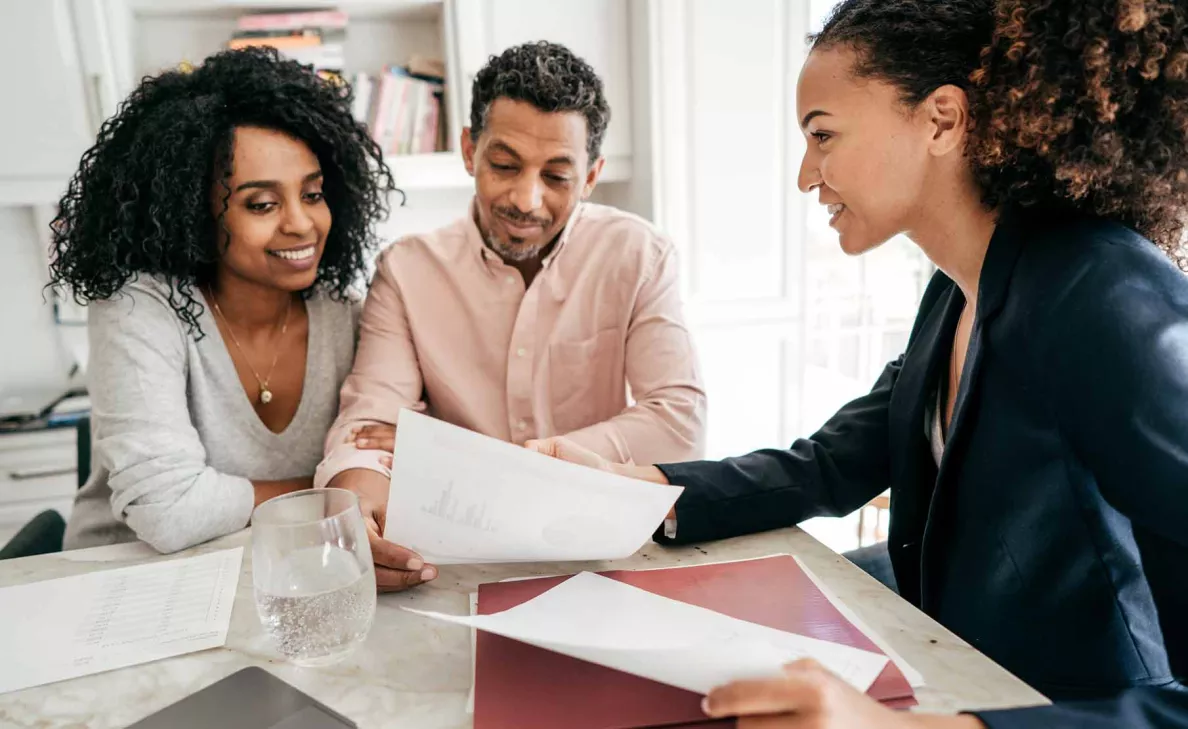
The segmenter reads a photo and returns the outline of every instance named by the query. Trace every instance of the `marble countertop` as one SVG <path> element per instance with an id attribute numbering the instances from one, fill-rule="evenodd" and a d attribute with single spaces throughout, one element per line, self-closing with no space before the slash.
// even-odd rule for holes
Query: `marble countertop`
<path id="1" fill-rule="evenodd" d="M 692 547 L 666 548 L 651 543 L 631 558 L 615 562 L 445 566 L 436 581 L 406 593 L 380 595 L 374 626 L 365 645 L 339 664 L 324 668 L 301 668 L 285 663 L 263 632 L 254 605 L 251 571 L 250 529 L 165 558 L 140 542 L 0 562 L 0 587 L 197 554 L 241 545 L 247 546 L 226 647 L 7 694 L 0 695 L 0 727 L 86 727 L 97 729 L 124 727 L 244 667 L 259 665 L 357 722 L 361 728 L 469 729 L 473 723 L 465 708 L 471 684 L 470 636 L 465 627 L 433 623 L 397 609 L 403 605 L 458 614 L 469 613 L 469 596 L 479 584 L 514 577 L 571 573 L 586 570 L 653 568 L 758 557 L 779 553 L 795 554 L 892 649 L 923 675 L 926 685 L 916 691 L 921 710 L 944 712 L 1046 703 L 1044 697 L 801 530 L 793 528 Z"/>

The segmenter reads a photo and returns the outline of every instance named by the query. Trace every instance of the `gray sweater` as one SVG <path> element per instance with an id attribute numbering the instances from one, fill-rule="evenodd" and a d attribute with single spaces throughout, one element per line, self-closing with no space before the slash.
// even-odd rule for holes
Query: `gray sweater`
<path id="1" fill-rule="evenodd" d="M 260 420 L 249 401 L 208 307 L 197 320 L 206 336 L 198 341 L 167 303 L 168 288 L 158 279 L 143 277 L 110 300 L 90 304 L 88 386 L 92 405 L 92 472 L 78 494 L 64 540 L 67 550 L 142 539 L 161 552 L 173 552 L 246 527 L 255 502 L 251 479 L 270 480 L 311 476 L 322 457 L 324 438 L 337 413 L 339 388 L 351 368 L 357 333 L 357 306 L 318 294 L 307 301 L 309 324 L 307 363 L 301 402 L 291 423 L 281 434 L 272 433 Z"/>

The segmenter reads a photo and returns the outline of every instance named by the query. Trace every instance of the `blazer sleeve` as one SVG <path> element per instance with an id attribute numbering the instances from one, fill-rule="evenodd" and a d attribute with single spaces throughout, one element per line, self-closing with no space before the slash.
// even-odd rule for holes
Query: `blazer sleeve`
<path id="1" fill-rule="evenodd" d="M 789 526 L 811 517 L 821 515 L 841 516 L 856 509 L 887 488 L 890 481 L 888 422 L 888 407 L 892 389 L 903 362 L 903 356 L 888 364 L 870 392 L 844 406 L 812 437 L 799 439 L 787 450 L 770 449 L 720 461 L 700 461 L 658 466 L 672 484 L 686 487 L 676 505 L 676 537 L 668 538 L 661 529 L 655 537 L 659 543 L 676 544 L 713 540 Z"/>
<path id="2" fill-rule="evenodd" d="M 1121 727 L 1128 729 L 1188 729 L 1188 692 L 1147 687 L 1132 689 L 1112 699 L 1078 702 L 1059 703 L 1049 706 L 973 713 L 990 729 L 1115 729 Z"/>

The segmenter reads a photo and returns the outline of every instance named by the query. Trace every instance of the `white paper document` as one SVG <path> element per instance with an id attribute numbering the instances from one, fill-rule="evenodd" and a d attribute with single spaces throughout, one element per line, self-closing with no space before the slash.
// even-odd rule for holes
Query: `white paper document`
<path id="1" fill-rule="evenodd" d="M 0 589 L 0 693 L 106 671 L 224 645 L 239 578 L 243 547 L 198 556 L 104 571 Z"/>
<path id="2" fill-rule="evenodd" d="M 785 663 L 811 657 L 861 691 L 867 690 L 885 667 L 887 657 L 850 647 L 770 628 L 668 598 L 585 571 L 533 599 L 511 609 L 491 615 L 457 616 L 405 608 L 409 612 L 494 633 L 545 649 L 702 694 L 729 681 L 778 675 Z"/>
<path id="3" fill-rule="evenodd" d="M 404 409 L 399 414 L 384 538 L 408 547 L 435 564 L 622 559 L 635 553 L 650 538 L 680 495 L 682 487 L 652 484 L 568 463 Z"/>

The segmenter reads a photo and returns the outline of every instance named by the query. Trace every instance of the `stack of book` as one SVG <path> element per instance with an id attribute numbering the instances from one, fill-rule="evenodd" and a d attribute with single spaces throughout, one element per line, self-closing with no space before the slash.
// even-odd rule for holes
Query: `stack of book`
<path id="1" fill-rule="evenodd" d="M 447 149 L 444 91 L 444 66 L 440 61 L 413 56 L 405 67 L 388 66 L 378 77 L 363 73 L 355 74 L 351 80 L 355 95 L 354 113 L 357 119 L 369 125 L 374 138 L 386 154 L 397 155 L 430 153 Z"/>
<path id="2" fill-rule="evenodd" d="M 350 79 L 354 94 L 353 114 L 360 121 L 368 125 L 374 138 L 386 155 L 426 154 L 448 149 L 444 100 L 445 86 L 445 70 L 443 61 L 414 55 L 404 66 L 387 66 L 380 74 L 354 73 Z M 284 56 L 309 66 L 321 76 L 344 83 L 344 52 L 348 15 L 340 10 L 312 10 L 308 11 L 253 13 L 239 17 L 235 34 L 227 43 L 230 49 L 258 46 L 273 46 Z"/>
<path id="3" fill-rule="evenodd" d="M 228 43 L 228 48 L 234 49 L 252 46 L 272 46 L 284 56 L 312 67 L 319 75 L 341 81 L 344 64 L 344 48 L 348 15 L 341 10 L 318 10 L 301 12 L 255 13 L 242 16 L 238 19 L 236 31 Z"/>

